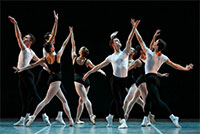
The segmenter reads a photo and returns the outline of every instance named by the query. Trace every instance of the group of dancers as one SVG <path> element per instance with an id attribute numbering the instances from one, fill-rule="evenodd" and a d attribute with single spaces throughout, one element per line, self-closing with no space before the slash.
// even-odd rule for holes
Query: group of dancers
<path id="1" fill-rule="evenodd" d="M 66 46 L 71 38 L 72 47 L 71 52 L 72 63 L 74 67 L 74 83 L 76 91 L 79 97 L 79 100 L 75 122 L 77 124 L 82 124 L 85 122 L 80 120 L 81 115 L 85 105 L 89 115 L 90 121 L 95 125 L 96 115 L 93 114 L 92 104 L 87 95 L 90 88 L 90 81 L 88 78 L 91 74 L 97 71 L 106 76 L 106 73 L 100 69 L 112 63 L 113 74 L 110 79 L 112 98 L 109 110 L 109 114 L 106 118 L 107 123 L 108 121 L 107 127 L 111 127 L 113 123 L 114 115 L 119 117 L 119 129 L 123 129 L 128 127 L 126 121 L 127 121 L 131 110 L 136 102 L 143 108 L 144 117 L 141 126 L 145 127 L 150 125 L 156 121 L 151 118 L 155 116 L 151 114 L 152 106 L 154 103 L 163 108 L 176 127 L 181 127 L 179 124 L 179 118 L 173 115 L 172 112 L 166 103 L 161 100 L 158 90 L 160 81 L 159 78 L 164 76 L 168 77 L 168 73 L 161 74 L 157 72 L 164 62 L 172 67 L 179 70 L 188 71 L 193 68 L 193 64 L 190 64 L 184 67 L 171 61 L 166 55 L 162 54 L 162 52 L 166 47 L 166 43 L 161 39 L 156 39 L 161 30 L 157 30 L 148 48 L 142 38 L 137 28 L 140 22 L 140 20 L 131 19 L 132 28 L 127 40 L 124 50 L 121 50 L 122 45 L 117 37 L 118 32 L 115 32 L 110 35 L 110 39 L 109 46 L 115 51 L 102 62 L 95 66 L 87 57 L 89 54 L 89 50 L 84 46 L 81 47 L 77 55 L 76 50 L 76 46 L 74 37 L 73 28 L 69 26 L 69 33 L 57 54 L 54 47 L 58 24 L 58 15 L 54 10 L 54 24 L 51 32 L 48 32 L 44 37 L 43 56 L 40 60 L 31 48 L 31 47 L 35 42 L 35 38 L 32 34 L 28 34 L 22 37 L 17 21 L 13 17 L 9 16 L 10 21 L 14 24 L 15 33 L 20 50 L 17 67 L 13 67 L 18 74 L 19 78 L 19 89 L 22 107 L 21 119 L 13 125 L 18 126 L 30 126 L 40 112 L 42 112 L 42 118 L 46 125 L 51 125 L 49 118 L 46 114 L 44 107 L 51 101 L 54 96 L 57 96 L 62 103 L 63 109 L 69 120 L 69 126 L 73 126 L 74 123 L 67 100 L 63 94 L 64 88 L 62 84 L 61 59 Z M 39 65 L 43 66 L 36 85 L 34 82 L 34 76 L 30 70 L 30 69 Z M 42 101 L 39 95 L 37 89 L 46 89 L 47 91 L 46 95 Z M 133 48 L 132 45 L 132 40 L 135 34 L 140 46 Z M 65 123 L 62 117 L 62 111 L 59 111 L 56 120 L 64 125 Z M 30 108 L 34 102 L 37 106 L 33 114 L 30 116 Z M 134 56 L 139 54 L 139 58 L 134 60 Z M 31 59 L 37 61 L 31 64 L 30 63 Z M 136 78 L 135 72 L 139 74 Z M 89 67 L 91 70 L 87 71 Z"/>

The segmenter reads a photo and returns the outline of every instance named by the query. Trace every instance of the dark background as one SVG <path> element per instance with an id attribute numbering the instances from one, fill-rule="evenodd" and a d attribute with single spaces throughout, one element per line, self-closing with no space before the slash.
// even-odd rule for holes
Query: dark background
<path id="1" fill-rule="evenodd" d="M 16 66 L 20 49 L 18 46 L 14 31 L 14 25 L 8 20 L 8 15 L 13 16 L 17 21 L 23 37 L 26 34 L 31 33 L 35 35 L 37 40 L 33 49 L 38 56 L 42 58 L 42 44 L 43 35 L 52 29 L 54 21 L 53 10 L 56 10 L 59 15 L 59 19 L 58 30 L 56 38 L 56 49 L 57 51 L 69 33 L 68 27 L 73 25 L 77 50 L 83 45 L 87 47 L 90 51 L 89 59 L 95 64 L 97 64 L 104 60 L 110 54 L 114 51 L 108 46 L 110 34 L 118 29 L 119 32 L 118 36 L 122 43 L 124 48 L 127 38 L 131 29 L 130 18 L 141 19 L 138 29 L 146 43 L 149 44 L 157 28 L 162 29 L 160 38 L 164 39 L 167 43 L 167 48 L 163 53 L 167 55 L 171 60 L 184 66 L 190 63 L 194 63 L 194 69 L 188 72 L 184 72 L 176 70 L 164 64 L 159 72 L 163 73 L 167 72 L 171 74 L 169 78 L 161 78 L 160 96 L 169 106 L 172 110 L 174 114 L 180 116 L 180 118 L 199 118 L 199 2 L 179 1 L 175 2 L 171 1 L 166 2 L 156 1 L 147 2 L 143 1 L 128 1 L 124 2 L 120 1 L 111 2 L 82 2 L 78 1 L 74 2 L 28 2 L 23 1 L 19 2 L 1 2 L 1 87 L 0 91 L 1 95 L 0 113 L 0 118 L 19 117 L 21 109 L 17 81 L 17 76 L 11 66 Z M 99 118 L 103 118 L 107 115 L 111 98 L 109 79 L 112 74 L 112 67 L 110 65 L 102 69 L 107 73 L 107 78 L 98 73 L 93 74 L 89 77 L 91 82 L 91 87 L 89 93 L 89 98 L 92 102 L 94 114 Z M 68 43 L 62 59 L 63 83 L 67 91 L 66 95 L 71 111 L 73 117 L 75 118 L 77 105 L 78 101 L 78 97 L 75 91 L 73 81 L 73 69 L 71 59 L 71 42 Z M 61 105 L 55 97 L 47 107 L 47 114 L 51 117 L 55 117 L 59 108 Z M 136 104 L 130 116 L 132 118 L 142 118 L 142 109 Z M 153 113 L 159 118 L 166 118 L 164 112 L 158 108 L 154 107 Z M 32 70 L 37 80 L 38 73 L 42 68 L 38 67 Z M 134 48 L 138 43 L 134 36 L 133 43 Z M 89 117 L 85 109 L 82 117 Z"/>

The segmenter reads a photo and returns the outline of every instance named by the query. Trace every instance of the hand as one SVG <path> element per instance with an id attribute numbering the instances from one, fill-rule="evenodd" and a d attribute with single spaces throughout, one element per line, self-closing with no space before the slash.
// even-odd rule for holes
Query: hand
<path id="1" fill-rule="evenodd" d="M 54 15 L 55 21 L 58 21 L 58 14 L 56 14 L 55 10 L 53 11 Z"/>
<path id="2" fill-rule="evenodd" d="M 113 39 L 118 33 L 118 31 L 113 32 L 110 36 L 110 39 Z"/>
<path id="3" fill-rule="evenodd" d="M 135 23 L 135 21 L 136 20 L 131 18 L 131 23 L 133 27 Z"/>
<path id="4" fill-rule="evenodd" d="M 85 81 L 89 75 L 87 72 L 83 77 L 82 80 Z"/>
<path id="5" fill-rule="evenodd" d="M 13 69 L 16 71 L 14 73 L 20 72 L 20 69 L 14 66 Z"/>
<path id="6" fill-rule="evenodd" d="M 137 28 L 140 22 L 140 20 L 137 20 L 134 25 L 135 27 L 136 28 Z"/>
<path id="7" fill-rule="evenodd" d="M 72 33 L 73 31 L 73 27 L 71 26 L 69 26 L 69 32 Z"/>
<path id="8" fill-rule="evenodd" d="M 165 73 L 164 72 L 163 77 L 169 77 L 169 73 Z"/>
<path id="9" fill-rule="evenodd" d="M 186 68 L 189 72 L 189 70 L 193 69 L 194 64 L 193 66 L 193 64 L 188 64 L 190 65 L 186 65 Z"/>
<path id="10" fill-rule="evenodd" d="M 17 24 L 17 22 L 13 17 L 9 16 L 8 17 L 13 24 Z"/>
<path id="11" fill-rule="evenodd" d="M 103 71 L 100 73 L 105 76 L 106 76 L 106 73 Z"/>
<path id="12" fill-rule="evenodd" d="M 160 35 L 161 30 L 159 29 L 157 29 L 154 35 L 154 37 L 156 37 Z"/>

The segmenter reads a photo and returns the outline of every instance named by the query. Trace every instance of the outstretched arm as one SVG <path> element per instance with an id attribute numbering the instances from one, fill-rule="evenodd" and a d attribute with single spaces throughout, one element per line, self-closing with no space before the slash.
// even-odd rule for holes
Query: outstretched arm
<path id="1" fill-rule="evenodd" d="M 71 56 L 73 63 L 74 61 L 74 60 L 77 56 L 76 51 L 76 47 L 74 37 L 73 29 L 72 28 L 70 29 L 71 35 L 71 45 L 72 43 Z"/>
<path id="2" fill-rule="evenodd" d="M 68 43 L 71 36 L 71 31 L 68 36 L 64 42 L 63 43 L 59 51 L 58 52 L 57 57 L 58 55 L 58 62 L 60 62 L 60 60 L 64 51 L 66 46 Z M 71 27 L 68 28 L 71 29 Z"/>
<path id="3" fill-rule="evenodd" d="M 45 59 L 43 58 L 39 60 L 38 61 L 27 66 L 22 68 L 13 67 L 14 70 L 16 70 L 16 72 L 20 72 L 31 69 L 35 67 L 44 63 L 45 61 Z"/>
<path id="4" fill-rule="evenodd" d="M 162 73 L 157 72 L 157 75 L 160 77 L 169 77 L 169 73 L 165 73 L 161 74 Z"/>
<path id="5" fill-rule="evenodd" d="M 105 60 L 99 64 L 95 66 L 83 76 L 83 81 L 85 81 L 89 75 L 104 67 L 108 65 L 110 62 L 107 60 Z"/>
<path id="6" fill-rule="evenodd" d="M 136 33 L 136 37 L 141 47 L 144 52 L 145 54 L 147 50 L 148 49 L 145 43 L 142 38 L 137 29 L 136 28 L 135 35 Z"/>
<path id="7" fill-rule="evenodd" d="M 125 49 L 126 49 L 129 54 L 131 49 L 132 43 L 132 39 L 134 35 L 135 31 L 135 30 L 140 22 L 140 20 L 137 20 L 136 23 L 134 19 L 131 19 L 132 29 L 127 40 Z"/>
<path id="8" fill-rule="evenodd" d="M 94 68 L 96 66 L 89 60 L 88 59 L 86 64 L 91 68 Z M 96 71 L 99 72 L 104 75 L 106 76 L 106 74 L 103 70 L 100 69 Z"/>
<path id="9" fill-rule="evenodd" d="M 184 67 L 171 61 L 170 59 L 167 59 L 166 63 L 170 66 L 174 68 L 175 69 L 184 71 L 188 71 L 192 69 L 193 69 L 193 64 L 186 65 L 186 67 Z"/>
<path id="10" fill-rule="evenodd" d="M 7 17 L 11 20 L 10 21 L 14 24 L 16 39 L 17 37 L 18 44 L 21 50 L 24 50 L 26 47 L 24 43 L 23 42 L 21 33 L 16 20 L 12 17 L 10 16 Z"/>
<path id="11" fill-rule="evenodd" d="M 57 34 L 58 20 L 58 14 L 56 14 L 55 10 L 53 11 L 54 15 L 54 24 L 52 30 L 51 35 L 48 41 L 49 42 L 53 42 L 51 41 L 55 40 L 56 32 Z"/>
<path id="12" fill-rule="evenodd" d="M 157 29 L 150 44 L 149 49 L 152 50 L 153 50 L 153 45 L 156 39 L 156 37 L 160 35 L 160 31 L 162 30 L 158 29 Z"/>

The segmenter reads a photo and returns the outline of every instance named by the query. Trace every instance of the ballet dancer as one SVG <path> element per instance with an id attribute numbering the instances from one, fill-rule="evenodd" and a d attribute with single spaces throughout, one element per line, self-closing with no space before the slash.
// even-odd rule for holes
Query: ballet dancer
<path id="1" fill-rule="evenodd" d="M 26 70 L 26 71 L 18 73 L 18 82 L 20 97 L 22 109 L 21 112 L 21 116 L 20 120 L 13 124 L 15 126 L 24 126 L 26 121 L 30 114 L 30 107 L 31 101 L 35 103 L 39 103 L 41 100 L 38 94 L 34 81 L 34 75 L 30 70 Z M 39 59 L 35 53 L 31 48 L 31 46 L 35 43 L 36 39 L 35 38 L 32 34 L 28 34 L 23 37 L 23 40 L 22 37 L 21 32 L 20 30 L 17 22 L 13 17 L 9 16 L 10 21 L 14 24 L 15 33 L 18 43 L 20 50 L 20 52 L 18 58 L 18 63 L 17 67 L 20 68 L 22 68 L 27 66 L 30 64 L 31 60 L 38 61 Z M 46 125 L 50 125 L 49 117 L 46 114 L 45 109 L 43 109 L 42 112 L 42 118 Z M 44 63 L 43 66 L 45 66 Z"/>
<path id="2" fill-rule="evenodd" d="M 88 67 L 93 68 L 94 66 L 94 64 L 90 61 L 92 60 L 87 59 L 87 57 L 89 54 L 89 50 L 84 46 L 81 47 L 79 51 L 79 56 L 77 56 L 76 52 L 76 48 L 73 31 L 72 30 L 71 42 L 72 46 L 71 55 L 72 61 L 74 68 L 74 83 L 76 91 L 79 96 L 79 100 L 77 109 L 77 113 L 75 123 L 78 124 L 83 124 L 84 122 L 80 120 L 80 118 L 84 108 L 84 103 L 89 114 L 90 119 L 93 124 L 95 124 L 95 120 L 96 116 L 93 113 L 92 105 L 87 95 L 88 92 L 90 87 L 90 83 L 89 79 L 86 79 L 84 82 L 82 79 L 84 75 L 88 70 Z M 101 74 L 106 75 L 104 71 L 100 70 L 97 71 L 101 73 Z"/>
<path id="3" fill-rule="evenodd" d="M 120 125 L 119 124 L 118 129 L 128 128 L 127 127 L 126 121 L 124 117 L 124 112 L 122 108 L 123 102 L 123 97 L 125 96 L 126 92 L 125 90 L 126 86 L 126 80 L 128 72 L 128 59 L 131 48 L 132 43 L 131 39 L 132 39 L 134 35 L 135 29 L 138 25 L 140 21 L 136 21 L 136 23 L 134 19 L 131 19 L 132 29 L 129 35 L 128 39 L 126 43 L 126 46 L 123 51 L 120 50 L 121 46 L 122 46 L 119 39 L 114 36 L 116 36 L 118 32 L 115 32 L 111 34 L 111 39 L 109 45 L 113 48 L 114 52 L 114 53 L 110 55 L 102 62 L 89 71 L 84 75 L 83 80 L 85 81 L 86 79 L 89 75 L 106 66 L 110 63 L 111 63 L 113 70 L 113 76 L 112 76 L 110 81 L 111 83 L 111 87 L 113 99 L 110 107 L 109 114 L 106 118 L 106 119 L 108 123 L 107 127 L 110 127 L 112 124 L 115 110 L 120 119 L 121 118 L 119 121 Z"/>
<path id="4" fill-rule="evenodd" d="M 171 61 L 167 56 L 162 53 L 162 52 L 166 47 L 166 43 L 161 39 L 157 39 L 153 44 L 151 49 L 148 48 L 142 38 L 137 29 L 136 29 L 135 33 L 139 43 L 142 49 L 146 55 L 145 70 L 145 79 L 147 87 L 148 93 L 147 97 L 146 98 L 146 103 L 145 108 L 144 117 L 143 121 L 145 125 L 145 127 L 148 122 L 147 120 L 147 116 L 151 108 L 150 104 L 152 100 L 158 104 L 158 105 L 164 109 L 175 126 L 179 128 L 181 127 L 179 124 L 179 117 L 173 115 L 167 104 L 163 102 L 160 98 L 160 96 L 158 90 L 160 81 L 158 75 L 157 77 L 157 73 L 161 66 L 165 63 L 175 69 L 184 71 L 188 71 L 192 69 L 193 68 L 193 64 L 186 65 L 186 67 L 184 67 Z"/>
<path id="5" fill-rule="evenodd" d="M 42 96 L 46 97 L 45 96 L 45 94 L 49 86 L 48 79 L 50 76 L 49 72 L 43 67 L 39 73 L 37 81 L 36 80 L 36 85 L 37 89 L 40 89 L 40 92 L 38 92 L 42 94 Z M 58 13 L 57 15 L 55 11 L 53 11 L 54 15 L 54 24 L 51 32 L 47 32 L 44 36 L 44 44 L 47 42 L 50 42 L 55 45 L 55 37 L 57 33 L 58 21 Z M 56 120 L 57 121 L 63 125 L 65 125 L 65 123 L 63 119 L 63 118 L 62 114 L 63 116 L 62 106 L 59 106 L 59 110 L 57 115 Z M 45 48 L 43 44 L 43 50 L 42 48 L 43 56 L 44 57 L 45 57 L 49 54 L 45 51 Z M 61 84 L 61 90 L 66 92 L 66 91 L 62 83 Z M 55 55 L 55 51 L 53 54 Z"/>

